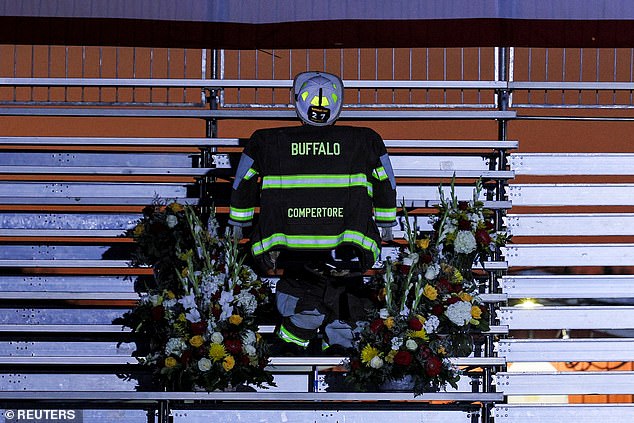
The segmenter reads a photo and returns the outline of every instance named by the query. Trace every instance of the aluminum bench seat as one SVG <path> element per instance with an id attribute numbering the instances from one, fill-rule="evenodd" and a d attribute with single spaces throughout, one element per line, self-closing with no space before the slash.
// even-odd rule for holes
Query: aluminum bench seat
<path id="1" fill-rule="evenodd" d="M 494 377 L 499 391 L 503 391 L 505 395 L 557 395 L 580 394 L 592 395 L 619 394 L 634 394 L 634 372 L 628 371 L 581 371 L 559 372 L 512 372 L 498 372 Z"/>
<path id="2" fill-rule="evenodd" d="M 572 338 L 568 339 L 502 339 L 498 341 L 497 351 L 499 356 L 504 358 L 509 362 L 533 362 L 537 361 L 552 362 L 586 362 L 599 361 L 611 362 L 634 361 L 634 339 L 622 338 Z"/>
<path id="3" fill-rule="evenodd" d="M 494 406 L 491 415 L 495 418 L 495 422 L 516 423 L 550 423 L 557 420 L 566 422 L 585 423 L 595 423 L 599 421 L 608 421 L 621 422 L 634 421 L 634 404 L 623 404 L 612 403 L 608 404 L 500 404 Z"/>

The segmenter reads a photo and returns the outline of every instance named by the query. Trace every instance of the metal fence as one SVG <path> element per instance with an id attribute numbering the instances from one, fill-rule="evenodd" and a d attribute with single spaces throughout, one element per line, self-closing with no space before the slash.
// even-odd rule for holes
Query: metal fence
<path id="1" fill-rule="evenodd" d="M 510 90 L 510 107 L 518 108 L 634 108 L 634 49 L 587 49 L 509 48 L 505 58 L 508 78 L 500 78 L 499 48 L 427 48 L 284 50 L 207 50 L 111 47 L 66 46 L 23 46 L 1 45 L 0 50 L 0 105 L 173 106 L 207 107 L 209 90 L 216 87 L 220 108 L 288 108 L 293 103 L 288 88 L 295 74 L 308 70 L 320 70 L 339 74 L 346 83 L 346 108 L 495 108 L 498 89 Z"/>

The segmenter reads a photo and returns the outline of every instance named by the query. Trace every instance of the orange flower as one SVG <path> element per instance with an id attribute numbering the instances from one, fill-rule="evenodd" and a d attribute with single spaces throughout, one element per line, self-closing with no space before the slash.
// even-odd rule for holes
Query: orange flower
<path id="1" fill-rule="evenodd" d="M 235 360 L 233 356 L 229 355 L 224 359 L 222 365 L 225 371 L 230 371 L 235 365 Z"/>
<path id="2" fill-rule="evenodd" d="M 237 326 L 238 325 L 241 323 L 242 323 L 243 319 L 240 315 L 234 315 L 236 314 L 229 316 L 229 323 Z"/>

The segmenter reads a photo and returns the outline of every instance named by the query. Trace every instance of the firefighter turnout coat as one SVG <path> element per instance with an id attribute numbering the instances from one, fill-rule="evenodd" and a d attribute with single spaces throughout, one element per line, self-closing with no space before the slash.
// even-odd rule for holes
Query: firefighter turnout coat
<path id="1" fill-rule="evenodd" d="M 264 129 L 254 132 L 245 148 L 237 168 L 231 198 L 229 224 L 236 226 L 251 226 L 254 219 L 256 207 L 261 209 L 251 236 L 251 250 L 256 259 L 267 252 L 276 250 L 321 251 L 334 249 L 340 246 L 353 246 L 358 252 L 363 270 L 371 267 L 380 255 L 381 241 L 378 226 L 390 227 L 396 224 L 396 195 L 394 174 L 383 140 L 376 132 L 369 128 L 345 126 L 305 126 Z"/>

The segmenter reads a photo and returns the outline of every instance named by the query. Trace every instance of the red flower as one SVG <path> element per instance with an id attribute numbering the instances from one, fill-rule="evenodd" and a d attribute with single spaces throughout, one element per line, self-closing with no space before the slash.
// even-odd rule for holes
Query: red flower
<path id="1" fill-rule="evenodd" d="M 224 341 L 226 351 L 232 354 L 237 354 L 241 352 L 242 350 L 242 344 L 241 340 L 237 339 L 228 339 Z"/>
<path id="2" fill-rule="evenodd" d="M 442 315 L 444 311 L 444 307 L 442 305 L 438 304 L 437 304 L 433 306 L 431 311 L 434 315 L 438 316 Z"/>
<path id="3" fill-rule="evenodd" d="M 407 274 L 409 271 L 411 267 L 412 266 L 401 264 L 399 264 L 398 267 L 398 271 L 399 271 L 403 274 Z"/>
<path id="4" fill-rule="evenodd" d="M 383 320 L 379 318 L 377 318 L 370 323 L 370 330 L 374 333 L 378 333 L 384 326 Z"/>
<path id="5" fill-rule="evenodd" d="M 428 264 L 432 262 L 433 260 L 433 258 L 431 254 L 424 254 L 420 256 L 420 261 L 424 264 Z"/>
<path id="6" fill-rule="evenodd" d="M 450 285 L 450 290 L 451 292 L 458 293 L 462 291 L 463 287 L 464 286 L 460 283 L 456 283 L 458 284 L 454 284 Z"/>
<path id="7" fill-rule="evenodd" d="M 431 349 L 425 346 L 421 346 L 420 350 L 419 351 L 421 357 L 425 359 L 426 359 L 432 355 Z"/>
<path id="8" fill-rule="evenodd" d="M 246 355 L 241 355 L 238 360 L 240 364 L 245 365 L 249 365 L 250 361 L 249 357 Z"/>
<path id="9" fill-rule="evenodd" d="M 165 310 L 164 306 L 160 305 L 156 306 L 151 309 L 151 316 L 152 320 L 157 321 L 161 320 L 163 319 L 165 314 Z"/>
<path id="10" fill-rule="evenodd" d="M 360 360 L 356 359 L 350 361 L 350 367 L 352 371 L 357 370 L 361 367 L 361 364 Z"/>
<path id="11" fill-rule="evenodd" d="M 458 209 L 462 211 L 464 211 L 468 210 L 469 206 L 469 203 L 465 201 L 459 201 L 458 204 Z"/>
<path id="12" fill-rule="evenodd" d="M 491 238 L 489 234 L 486 230 L 481 229 L 477 231 L 476 230 L 475 237 L 476 240 L 479 244 L 484 245 L 489 245 L 491 242 Z"/>
<path id="13" fill-rule="evenodd" d="M 460 220 L 458 224 L 458 228 L 461 230 L 470 230 L 471 228 L 471 222 L 468 220 Z"/>
<path id="14" fill-rule="evenodd" d="M 450 292 L 451 290 L 451 285 L 448 280 L 449 279 L 442 277 L 444 278 L 440 278 L 438 282 L 438 288 L 442 291 L 446 292 Z"/>
<path id="15" fill-rule="evenodd" d="M 205 321 L 201 321 L 199 322 L 191 323 L 191 330 L 193 335 L 201 335 L 205 333 L 207 327 L 207 323 Z"/>
<path id="16" fill-rule="evenodd" d="M 487 231 L 490 231 L 494 229 L 494 223 L 491 221 L 486 221 L 485 223 L 485 227 Z"/>
<path id="17" fill-rule="evenodd" d="M 462 300 L 458 297 L 451 297 L 446 301 L 447 305 L 450 305 L 458 302 Z"/>
<path id="18" fill-rule="evenodd" d="M 425 373 L 430 377 L 436 377 L 441 373 L 442 369 L 442 363 L 440 359 L 436 356 L 432 355 L 427 360 L 425 366 Z"/>
<path id="19" fill-rule="evenodd" d="M 189 350 L 187 350 L 183 352 L 181 356 L 181 361 L 182 361 L 184 365 L 188 365 L 189 361 L 190 361 L 192 356 L 192 352 Z"/>
<path id="20" fill-rule="evenodd" d="M 418 318 L 414 317 L 410 319 L 408 323 L 409 328 L 415 331 L 420 331 L 423 327 L 423 325 Z"/>
<path id="21" fill-rule="evenodd" d="M 394 357 L 394 363 L 403 366 L 408 366 L 411 364 L 412 360 L 412 355 L 410 352 L 406 351 L 399 351 Z"/>

